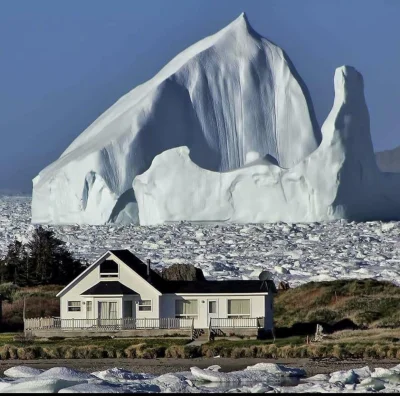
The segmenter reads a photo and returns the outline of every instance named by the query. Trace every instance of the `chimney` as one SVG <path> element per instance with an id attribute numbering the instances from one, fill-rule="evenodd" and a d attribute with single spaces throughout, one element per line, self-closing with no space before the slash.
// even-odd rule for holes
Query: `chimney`
<path id="1" fill-rule="evenodd" d="M 150 279 L 150 259 L 147 259 L 147 278 Z"/>

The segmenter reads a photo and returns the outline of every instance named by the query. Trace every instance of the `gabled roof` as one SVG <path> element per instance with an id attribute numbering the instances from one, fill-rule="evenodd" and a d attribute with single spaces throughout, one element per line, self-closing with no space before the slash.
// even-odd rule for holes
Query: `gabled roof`
<path id="1" fill-rule="evenodd" d="M 82 295 L 138 295 L 138 293 L 117 281 L 100 281 L 99 283 L 80 294 Z"/>
<path id="2" fill-rule="evenodd" d="M 57 297 L 61 296 L 66 291 L 72 287 L 90 271 L 97 264 L 107 257 L 107 253 L 115 256 L 132 270 L 145 280 L 158 292 L 164 294 L 174 293 L 185 294 L 232 294 L 255 293 L 276 293 L 276 288 L 274 282 L 270 280 L 266 282 L 262 282 L 258 280 L 238 280 L 210 281 L 206 280 L 200 281 L 169 281 L 162 278 L 158 272 L 150 269 L 150 277 L 147 276 L 147 265 L 144 263 L 129 250 L 109 250 L 91 265 L 61 291 L 57 295 Z M 108 283 L 119 283 L 114 280 Z M 87 295 L 87 291 L 82 294 Z M 123 292 L 121 294 L 131 294 Z M 133 290 L 126 288 L 132 292 Z M 114 284 L 112 287 L 116 287 Z"/>

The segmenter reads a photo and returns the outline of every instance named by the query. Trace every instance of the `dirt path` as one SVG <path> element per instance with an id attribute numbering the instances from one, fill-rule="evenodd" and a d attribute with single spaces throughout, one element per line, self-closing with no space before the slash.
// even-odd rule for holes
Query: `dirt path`
<path id="1" fill-rule="evenodd" d="M 60 359 L 38 360 L 14 360 L 0 361 L 0 376 L 3 376 L 3 372 L 8 368 L 19 365 L 23 365 L 43 369 L 47 369 L 59 366 L 68 367 L 87 372 L 99 371 L 115 367 L 126 369 L 134 372 L 149 373 L 157 375 L 171 372 L 186 371 L 194 366 L 205 368 L 211 365 L 217 364 L 222 367 L 221 371 L 229 372 L 230 371 L 241 370 L 250 365 L 262 362 L 280 363 L 289 366 L 305 369 L 307 376 L 311 376 L 321 373 L 330 373 L 334 371 L 363 367 L 367 365 L 371 368 L 380 367 L 389 368 L 398 364 L 400 360 L 375 360 L 371 361 L 361 360 L 355 360 L 337 361 L 327 360 L 315 361 L 308 359 L 268 359 L 244 358 L 240 359 L 222 358 L 171 359 L 166 358 L 146 360 L 148 359 Z"/>

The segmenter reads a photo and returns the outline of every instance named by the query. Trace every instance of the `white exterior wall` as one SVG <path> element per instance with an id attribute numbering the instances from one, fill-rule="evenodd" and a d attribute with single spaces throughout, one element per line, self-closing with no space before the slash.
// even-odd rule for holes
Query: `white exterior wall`
<path id="1" fill-rule="evenodd" d="M 206 294 L 202 295 L 184 294 L 166 294 L 161 296 L 160 313 L 162 317 L 175 317 L 175 300 L 179 299 L 192 300 L 198 300 L 198 317 L 194 321 L 194 328 L 208 328 L 209 324 L 208 319 L 208 300 L 213 300 L 217 301 L 217 310 L 219 318 L 228 318 L 228 300 L 235 299 L 250 299 L 250 317 L 254 318 L 259 317 L 264 317 L 267 312 L 269 316 L 268 308 L 266 304 L 268 301 L 268 296 L 263 294 L 258 295 L 250 294 L 236 295 Z"/>
<path id="2" fill-rule="evenodd" d="M 114 278 L 100 278 L 100 262 L 91 270 L 77 283 L 60 298 L 60 315 L 61 319 L 86 319 L 86 303 L 84 306 L 82 302 L 92 301 L 92 319 L 98 318 L 98 301 L 116 301 L 120 319 L 122 317 L 123 303 L 123 299 L 128 300 L 152 300 L 152 311 L 138 311 L 138 306 L 134 303 L 134 309 L 136 312 L 136 317 L 159 318 L 159 299 L 160 293 L 115 256 L 110 255 L 119 265 L 119 276 Z M 118 296 L 81 296 L 81 294 L 101 281 L 118 281 L 122 284 L 138 293 L 140 295 Z M 79 312 L 68 312 L 68 301 L 81 301 L 81 311 Z"/>

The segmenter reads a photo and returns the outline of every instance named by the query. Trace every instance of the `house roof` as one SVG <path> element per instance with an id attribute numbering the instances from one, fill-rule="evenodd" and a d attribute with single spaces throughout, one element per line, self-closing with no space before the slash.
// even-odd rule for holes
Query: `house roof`
<path id="1" fill-rule="evenodd" d="M 227 293 L 231 294 L 246 293 L 255 293 L 276 292 L 276 288 L 273 281 L 263 282 L 256 280 L 241 280 L 207 281 L 171 281 L 163 279 L 156 271 L 150 269 L 150 282 L 160 293 L 181 293 L 200 294 L 205 293 L 210 294 Z M 116 256 L 144 279 L 148 282 L 147 271 L 147 266 L 129 250 L 109 250 Z"/>
<path id="2" fill-rule="evenodd" d="M 102 281 L 80 294 L 83 295 L 137 295 L 138 293 L 117 281 Z"/>
<path id="3" fill-rule="evenodd" d="M 238 280 L 210 281 L 206 280 L 198 281 L 169 281 L 162 278 L 158 272 L 150 269 L 150 280 L 147 275 L 147 265 L 144 263 L 129 250 L 109 250 L 84 271 L 60 292 L 56 295 L 59 297 L 72 287 L 81 279 L 97 264 L 106 257 L 110 253 L 114 255 L 126 265 L 151 285 L 158 292 L 164 294 L 172 293 L 189 294 L 222 294 L 265 293 L 276 293 L 276 288 L 273 281 L 262 282 L 258 280 Z M 116 281 L 103 282 L 82 293 L 83 295 L 94 294 L 93 290 L 101 284 L 101 291 L 96 294 L 137 294 L 137 293 Z M 111 283 L 106 292 L 103 290 L 105 283 Z M 116 284 L 120 284 L 121 288 L 112 292 L 113 288 L 117 288 Z"/>
<path id="4" fill-rule="evenodd" d="M 219 281 L 207 280 L 205 281 L 166 281 L 162 286 L 162 293 L 198 294 L 232 294 L 255 293 L 261 293 L 270 292 L 275 293 L 276 289 L 273 281 L 263 282 L 256 280 L 229 280 Z"/>

